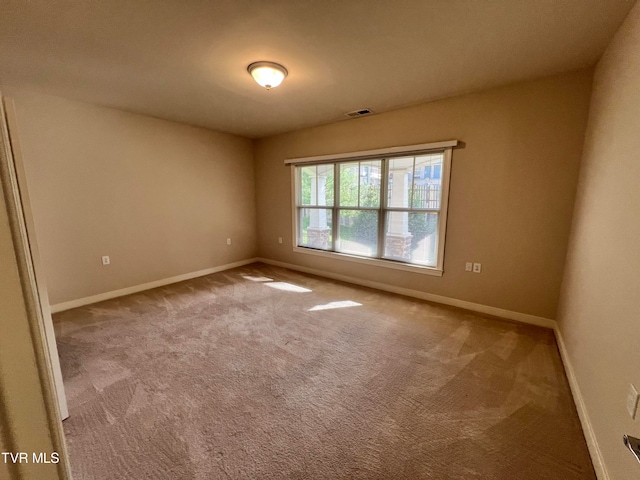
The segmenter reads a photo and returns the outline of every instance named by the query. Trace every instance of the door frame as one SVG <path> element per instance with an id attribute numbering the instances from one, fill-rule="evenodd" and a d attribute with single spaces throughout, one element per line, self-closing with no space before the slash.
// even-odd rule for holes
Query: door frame
<path id="1" fill-rule="evenodd" d="M 52 314 L 44 272 L 39 251 L 34 220 L 30 200 L 26 175 L 20 142 L 14 100 L 9 97 L 4 97 L 0 94 L 4 109 L 3 131 L 6 129 L 7 137 L 10 142 L 8 160 L 14 165 L 9 165 L 9 170 L 13 170 L 13 177 L 16 185 L 11 189 L 17 193 L 17 199 L 14 192 L 14 201 L 19 203 L 16 207 L 16 212 L 21 214 L 24 226 L 20 226 L 21 235 L 25 236 L 24 241 L 30 257 L 32 276 L 35 283 L 39 308 L 39 315 L 44 331 L 56 391 L 58 407 L 62 421 L 66 419 L 69 415 L 52 318 Z"/>
<path id="2" fill-rule="evenodd" d="M 16 131 L 11 136 L 10 123 L 15 121 L 15 109 L 12 99 L 2 96 L 0 91 L 0 179 L 4 193 L 19 275 L 26 306 L 30 335 L 43 394 L 50 435 L 54 447 L 60 456 L 58 471 L 61 479 L 72 479 L 62 424 L 62 420 L 68 416 L 68 412 L 54 332 L 47 292 L 36 240 L 32 215 Z"/>

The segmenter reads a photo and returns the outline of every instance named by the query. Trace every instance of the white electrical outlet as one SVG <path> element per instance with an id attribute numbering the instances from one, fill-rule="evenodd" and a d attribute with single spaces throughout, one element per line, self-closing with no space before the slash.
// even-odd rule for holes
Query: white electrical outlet
<path id="1" fill-rule="evenodd" d="M 627 405 L 626 403 L 627 410 L 632 419 L 635 419 L 638 407 L 639 395 L 633 384 L 630 384 L 629 390 L 627 398 Z"/>
<path id="2" fill-rule="evenodd" d="M 474 263 L 473 266 L 473 272 L 476 273 L 481 273 L 481 270 L 482 268 L 480 263 Z"/>
<path id="3" fill-rule="evenodd" d="M 227 242 L 226 240 L 227 245 L 231 245 L 232 241 L 231 242 L 231 238 L 227 238 Z"/>
<path id="4" fill-rule="evenodd" d="M 283 243 L 283 241 L 282 237 L 278 237 L 278 243 L 281 244 Z"/>
<path id="5" fill-rule="evenodd" d="M 465 271 L 470 272 L 473 270 L 473 266 L 472 262 L 466 262 L 465 267 Z"/>
<path id="6" fill-rule="evenodd" d="M 102 256 L 101 258 L 102 264 L 103 266 L 110 265 L 110 257 L 108 256 Z"/>

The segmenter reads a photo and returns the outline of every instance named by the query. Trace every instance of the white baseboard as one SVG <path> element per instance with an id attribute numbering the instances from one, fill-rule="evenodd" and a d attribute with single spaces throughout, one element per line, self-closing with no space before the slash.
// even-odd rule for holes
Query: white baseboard
<path id="1" fill-rule="evenodd" d="M 576 376 L 560 330 L 556 325 L 555 332 L 558 347 L 579 417 L 592 461 L 598 480 L 610 480 L 610 477 L 605 466 L 601 452 L 582 396 Z"/>
<path id="2" fill-rule="evenodd" d="M 159 280 L 129 287 L 69 301 L 51 305 L 51 312 L 55 313 L 107 300 L 132 294 L 151 289 L 183 281 L 238 267 L 259 261 L 256 257 L 244 260 L 196 271 Z"/>
<path id="3" fill-rule="evenodd" d="M 516 321 L 552 329 L 556 329 L 556 324 L 555 320 L 485 305 L 419 291 L 390 285 L 382 283 L 339 274 L 264 258 L 258 258 L 257 261 L 272 265 L 299 271 L 363 286 L 433 302 L 457 307 L 485 314 Z"/>

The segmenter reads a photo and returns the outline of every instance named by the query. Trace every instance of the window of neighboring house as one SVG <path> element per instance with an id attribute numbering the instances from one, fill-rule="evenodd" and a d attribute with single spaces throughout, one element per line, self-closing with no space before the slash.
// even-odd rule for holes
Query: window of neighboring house
<path id="1" fill-rule="evenodd" d="M 416 270 L 437 275 L 442 275 L 447 211 L 448 186 L 452 148 L 457 141 L 435 143 L 433 148 L 417 148 L 431 145 L 405 147 L 410 153 L 402 153 L 402 148 L 388 149 L 382 151 L 362 152 L 334 157 L 319 157 L 286 161 L 294 164 L 293 177 L 295 201 L 294 222 L 296 252 L 334 256 L 396 268 Z"/>
<path id="2" fill-rule="evenodd" d="M 433 166 L 433 179 L 436 180 L 440 180 L 441 178 L 442 172 L 442 165 L 440 164 L 436 164 L 434 165 Z"/>

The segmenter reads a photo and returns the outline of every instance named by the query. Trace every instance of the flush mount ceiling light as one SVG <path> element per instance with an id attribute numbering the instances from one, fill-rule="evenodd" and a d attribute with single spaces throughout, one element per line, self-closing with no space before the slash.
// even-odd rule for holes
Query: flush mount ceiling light
<path id="1" fill-rule="evenodd" d="M 257 83 L 268 90 L 276 87 L 280 85 L 288 73 L 285 67 L 276 63 L 264 61 L 251 63 L 247 68 L 248 71 Z"/>

